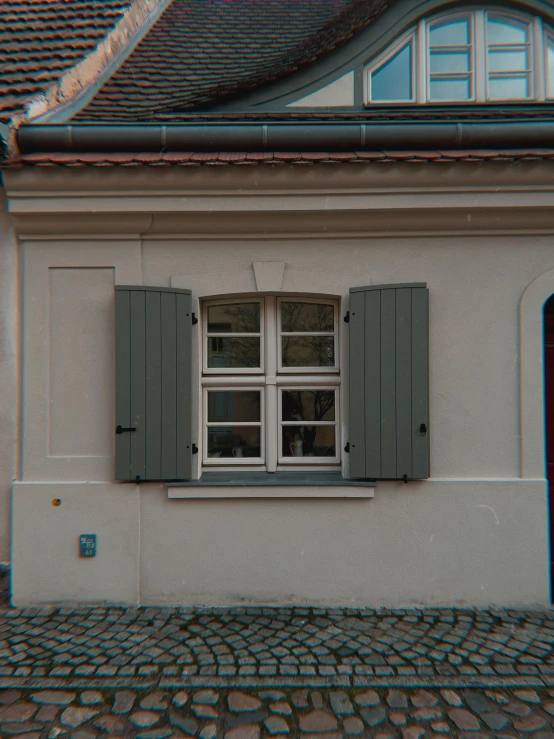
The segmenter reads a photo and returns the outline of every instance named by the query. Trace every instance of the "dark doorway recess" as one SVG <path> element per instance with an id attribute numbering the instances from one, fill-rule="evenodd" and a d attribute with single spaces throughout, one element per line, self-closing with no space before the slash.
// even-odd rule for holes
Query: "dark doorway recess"
<path id="1" fill-rule="evenodd" d="M 548 499 L 550 555 L 551 599 L 554 592 L 554 294 L 546 302 L 544 306 L 544 374 L 545 396 L 545 421 L 546 443 L 546 474 L 548 481 Z"/>

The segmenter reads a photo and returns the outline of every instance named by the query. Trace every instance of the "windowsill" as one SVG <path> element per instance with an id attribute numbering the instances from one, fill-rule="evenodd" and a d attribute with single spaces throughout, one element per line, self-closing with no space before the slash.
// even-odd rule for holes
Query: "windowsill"
<path id="1" fill-rule="evenodd" d="M 242 471 L 237 473 L 231 472 L 205 472 L 199 480 L 171 483 L 167 483 L 168 498 L 334 498 L 341 497 L 374 498 L 375 481 L 343 479 L 340 472 L 281 472 L 275 473 Z"/>

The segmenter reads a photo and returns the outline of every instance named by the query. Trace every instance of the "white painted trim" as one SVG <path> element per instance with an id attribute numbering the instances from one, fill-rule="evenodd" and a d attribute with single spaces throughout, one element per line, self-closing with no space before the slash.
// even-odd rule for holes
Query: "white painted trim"
<path id="1" fill-rule="evenodd" d="M 243 391 L 254 391 L 253 386 L 229 386 L 222 384 L 217 386 L 203 388 L 202 395 L 202 416 L 204 420 L 202 429 L 204 453 L 202 460 L 203 466 L 210 467 L 230 466 L 232 468 L 243 466 L 249 469 L 253 466 L 265 466 L 265 397 L 264 386 L 260 386 L 256 389 L 260 394 L 260 422 L 241 422 L 237 421 L 219 422 L 208 422 L 208 392 Z M 260 457 L 244 458 L 216 458 L 207 456 L 208 446 L 208 428 L 227 428 L 233 426 L 250 426 L 260 428 Z"/>
<path id="2" fill-rule="evenodd" d="M 526 289 L 520 301 L 520 408 L 521 420 L 520 443 L 520 459 L 521 477 L 525 479 L 544 479 L 546 472 L 545 445 L 544 376 L 544 329 L 543 308 L 546 301 L 554 292 L 554 268 L 537 277 Z"/>
<path id="3" fill-rule="evenodd" d="M 303 374 L 307 371 L 319 374 L 337 374 L 340 370 L 340 361 L 338 348 L 339 338 L 338 301 L 330 299 L 306 297 L 300 295 L 295 298 L 294 296 L 280 297 L 277 300 L 276 317 L 277 315 L 277 374 Z M 330 367 L 283 367 L 282 360 L 282 340 L 283 336 L 329 336 L 334 338 L 334 366 Z M 299 302 L 332 305 L 334 309 L 333 314 L 333 322 L 334 330 L 327 332 L 283 332 L 281 322 L 281 302 Z"/>
<path id="4" fill-rule="evenodd" d="M 315 421 L 301 420 L 294 422 L 282 422 L 282 401 L 283 391 L 299 389 L 296 382 L 292 381 L 286 385 L 279 387 L 278 392 L 277 418 L 278 454 L 278 466 L 285 470 L 287 465 L 303 465 L 311 469 L 309 460 L 314 459 L 313 464 L 324 465 L 334 465 L 339 467 L 341 459 L 340 436 L 340 388 L 325 384 L 302 387 L 300 389 L 307 390 L 323 391 L 328 390 L 334 392 L 335 400 L 335 421 Z M 332 457 L 315 457 L 311 458 L 303 457 L 286 457 L 282 448 L 282 432 L 283 426 L 333 426 L 335 430 L 335 446 L 336 454 Z"/>
<path id="5" fill-rule="evenodd" d="M 375 488 L 371 486 L 364 487 L 360 486 L 296 486 L 289 486 L 253 487 L 247 486 L 242 487 L 226 486 L 202 487 L 167 487 L 169 499 L 214 499 L 221 498 L 225 499 L 238 498 L 258 499 L 289 498 L 373 498 Z"/>
<path id="6" fill-rule="evenodd" d="M 220 377 L 226 375 L 248 374 L 251 375 L 255 374 L 260 375 L 264 375 L 264 327 L 265 323 L 264 314 L 264 300 L 256 297 L 245 296 L 244 298 L 230 298 L 206 301 L 202 306 L 202 317 L 203 355 L 202 372 L 206 375 L 215 375 Z M 208 354 L 207 347 L 209 338 L 259 338 L 260 342 L 260 365 L 256 367 L 227 368 L 225 367 L 208 367 Z M 207 312 L 209 307 L 220 305 L 244 304 L 247 303 L 254 303 L 260 305 L 260 332 L 207 332 Z"/>

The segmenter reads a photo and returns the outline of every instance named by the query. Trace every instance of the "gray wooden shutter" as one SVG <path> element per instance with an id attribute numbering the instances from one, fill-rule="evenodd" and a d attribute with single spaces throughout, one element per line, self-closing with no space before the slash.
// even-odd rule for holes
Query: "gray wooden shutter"
<path id="1" fill-rule="evenodd" d="M 192 446 L 191 431 L 191 356 L 192 332 L 191 292 L 186 290 L 146 287 L 116 286 L 116 479 L 121 481 L 138 480 L 181 480 L 190 478 Z"/>
<path id="2" fill-rule="evenodd" d="M 349 413 L 350 431 L 349 440 L 351 478 L 422 480 L 429 476 L 428 413 L 428 290 L 425 283 L 356 287 L 350 290 L 350 404 Z"/>

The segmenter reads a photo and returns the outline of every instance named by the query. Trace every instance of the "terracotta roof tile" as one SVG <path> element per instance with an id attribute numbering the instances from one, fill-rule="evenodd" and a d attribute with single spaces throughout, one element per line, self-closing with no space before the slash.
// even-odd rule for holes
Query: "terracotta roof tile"
<path id="1" fill-rule="evenodd" d="M 281 78 L 307 65 L 349 39 L 353 34 L 367 25 L 394 0 L 174 0 L 118 70 L 107 82 L 86 108 L 75 116 L 75 120 L 105 121 L 154 120 L 165 115 L 171 118 L 182 111 L 198 109 L 211 103 L 234 96 Z"/>
<path id="2" fill-rule="evenodd" d="M 63 71 L 79 62 L 88 53 L 93 50 L 120 18 L 133 0 L 0 0 L 0 120 L 6 121 L 23 107 L 26 100 L 44 90 L 50 81 L 59 78 Z"/>
<path id="3" fill-rule="evenodd" d="M 178 152 L 154 154 L 134 153 L 103 153 L 87 154 L 65 153 L 38 153 L 21 155 L 0 163 L 0 168 L 21 168 L 25 166 L 54 167 L 126 167 L 149 166 L 164 167 L 185 166 L 231 166 L 292 164 L 297 165 L 310 165 L 346 163 L 361 164 L 403 162 L 423 163 L 430 162 L 455 162 L 516 161 L 539 160 L 554 161 L 554 149 L 529 149 L 511 150 L 451 150 L 417 151 L 329 152 L 299 152 L 295 153 L 279 152 L 268 153 L 236 152 L 205 153 L 193 152 Z"/>

